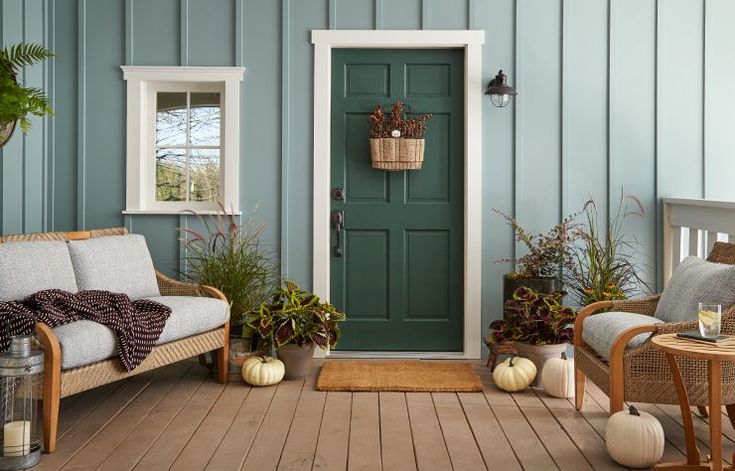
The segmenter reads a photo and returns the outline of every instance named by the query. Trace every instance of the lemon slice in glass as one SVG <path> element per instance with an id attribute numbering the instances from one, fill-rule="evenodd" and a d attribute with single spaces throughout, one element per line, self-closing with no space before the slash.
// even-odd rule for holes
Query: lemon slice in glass
<path id="1" fill-rule="evenodd" d="M 704 310 L 698 310 L 698 318 L 701 323 L 706 326 L 712 326 L 717 320 L 717 316 L 715 312 Z"/>

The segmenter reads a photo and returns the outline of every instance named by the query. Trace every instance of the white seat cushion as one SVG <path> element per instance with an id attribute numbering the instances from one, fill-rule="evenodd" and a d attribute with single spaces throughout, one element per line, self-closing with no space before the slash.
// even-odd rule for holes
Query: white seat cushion
<path id="1" fill-rule="evenodd" d="M 0 301 L 6 301 L 21 300 L 39 291 L 49 289 L 59 289 L 71 292 L 78 292 L 74 271 L 67 245 L 65 241 L 24 241 L 22 242 L 7 242 L 0 244 Z"/>
<path id="2" fill-rule="evenodd" d="M 160 295 L 152 260 L 143 236 L 138 234 L 107 236 L 69 242 L 69 250 L 79 290 L 104 290 L 125 294 L 134 299 Z"/>
<path id="3" fill-rule="evenodd" d="M 203 297 L 169 296 L 160 296 L 147 298 L 171 307 L 172 312 L 157 343 L 159 345 L 209 331 L 225 324 L 229 319 L 229 305 L 221 300 Z M 117 356 L 116 338 L 113 331 L 101 324 L 92 321 L 82 320 L 57 327 L 53 329 L 61 345 L 63 370 L 79 367 Z"/>
<path id="4" fill-rule="evenodd" d="M 643 325 L 660 324 L 662 321 L 651 316 L 633 313 L 623 312 L 605 312 L 592 315 L 583 320 L 583 332 L 582 337 L 583 341 L 602 357 L 609 361 L 612 347 L 622 332 L 630 328 Z M 647 333 L 643 333 L 632 338 L 626 348 L 631 348 L 639 345 L 646 341 L 651 335 Z"/>

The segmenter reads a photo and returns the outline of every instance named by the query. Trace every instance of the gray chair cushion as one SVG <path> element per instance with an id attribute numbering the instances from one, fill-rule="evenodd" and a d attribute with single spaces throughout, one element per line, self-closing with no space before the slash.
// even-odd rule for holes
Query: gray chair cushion
<path id="1" fill-rule="evenodd" d="M 625 312 L 605 312 L 592 315 L 586 318 L 583 322 L 583 332 L 582 337 L 583 341 L 602 357 L 609 360 L 612 347 L 615 342 L 622 332 L 632 327 L 643 325 L 658 324 L 662 323 L 662 321 L 653 317 L 645 315 Z M 628 344 L 626 348 L 631 348 L 639 345 L 646 341 L 650 336 L 647 332 L 633 337 Z"/>
<path id="2" fill-rule="evenodd" d="M 66 242 L 62 241 L 25 241 L 21 242 L 7 242 L 0 244 L 0 301 L 21 300 L 35 292 L 47 289 L 60 289 L 72 292 L 77 292 L 77 285 L 72 264 Z"/>
<path id="3" fill-rule="evenodd" d="M 226 302 L 217 299 L 201 297 L 169 296 L 160 296 L 147 298 L 166 305 L 172 308 L 172 312 L 158 341 L 158 345 L 181 339 L 217 328 L 229 320 L 229 306 Z M 104 325 L 86 320 L 81 320 L 57 327 L 53 329 L 61 345 L 62 355 L 62 369 L 66 370 L 86 365 L 117 356 L 116 340 L 114 333 Z"/>
<path id="4" fill-rule="evenodd" d="M 697 318 L 698 303 L 722 305 L 723 310 L 735 303 L 735 265 L 730 265 L 710 262 L 691 256 L 685 259 L 675 270 L 663 292 L 657 306 L 655 317 L 665 322 L 675 322 L 692 321 Z"/>
<path id="5" fill-rule="evenodd" d="M 69 248 L 79 290 L 105 290 L 127 294 L 131 299 L 135 299 L 160 295 L 152 260 L 143 236 L 136 234 L 131 235 L 109 236 L 69 242 Z"/>

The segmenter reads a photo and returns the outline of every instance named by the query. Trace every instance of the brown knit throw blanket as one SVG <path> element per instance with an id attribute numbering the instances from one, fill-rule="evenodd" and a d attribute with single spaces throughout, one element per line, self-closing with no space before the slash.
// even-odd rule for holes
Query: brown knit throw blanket
<path id="1" fill-rule="evenodd" d="M 116 336 L 119 359 L 126 371 L 132 371 L 149 355 L 158 340 L 167 320 L 171 313 L 171 309 L 163 304 L 145 299 L 131 300 L 125 294 L 96 290 L 82 291 L 75 293 L 52 289 L 38 292 L 21 301 L 0 302 L 0 350 L 7 350 L 10 343 L 10 337 L 16 335 L 32 335 L 37 321 L 53 327 L 84 319 L 100 323 L 112 330 Z"/>

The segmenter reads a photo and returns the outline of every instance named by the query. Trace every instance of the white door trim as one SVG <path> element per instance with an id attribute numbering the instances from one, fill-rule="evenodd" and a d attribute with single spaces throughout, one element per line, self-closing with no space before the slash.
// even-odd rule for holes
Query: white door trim
<path id="1" fill-rule="evenodd" d="M 461 358 L 476 359 L 481 358 L 481 252 L 482 138 L 481 107 L 483 96 L 482 71 L 482 46 L 484 42 L 484 31 L 464 30 L 441 31 L 437 30 L 403 31 L 372 30 L 312 30 L 312 41 L 314 45 L 314 134 L 313 153 L 314 157 L 313 182 L 313 293 L 330 300 L 330 237 L 329 214 L 330 210 L 331 84 L 331 49 L 339 48 L 463 48 L 465 52 L 464 95 L 464 152 L 465 156 L 464 177 L 464 346 Z M 426 352 L 427 358 L 435 352 Z"/>

